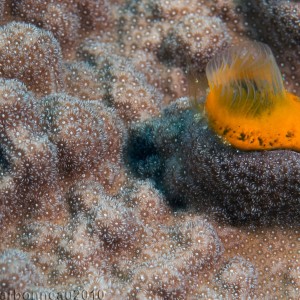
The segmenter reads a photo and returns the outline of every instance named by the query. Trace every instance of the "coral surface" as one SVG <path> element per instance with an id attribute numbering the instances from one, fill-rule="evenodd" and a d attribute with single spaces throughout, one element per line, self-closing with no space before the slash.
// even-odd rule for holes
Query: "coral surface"
<path id="1" fill-rule="evenodd" d="M 159 299 L 163 300 L 208 299 L 298 299 L 300 291 L 299 270 L 299 229 L 300 169 L 298 152 L 279 150 L 267 152 L 237 150 L 223 143 L 210 128 L 205 117 L 194 110 L 193 105 L 201 106 L 207 92 L 204 70 L 208 61 L 230 46 L 246 41 L 256 40 L 268 43 L 282 72 L 285 89 L 299 96 L 299 31 L 300 5 L 298 1 L 174 0 L 70 0 L 2 0 L 0 6 L 0 299 L 7 299 L 11 293 L 33 300 L 38 293 L 47 299 L 93 299 Z"/>
<path id="2" fill-rule="evenodd" d="M 206 119 L 197 119 L 194 112 L 188 107 L 186 98 L 182 98 L 165 109 L 161 117 L 152 119 L 132 128 L 128 144 L 129 162 L 134 172 L 139 176 L 152 178 L 156 183 L 157 187 L 163 190 L 170 202 L 175 205 L 178 201 L 197 210 L 211 210 L 229 219 L 232 223 L 239 224 L 253 223 L 268 224 L 273 223 L 277 224 L 299 222 L 300 202 L 300 177 L 299 153 L 285 150 L 267 151 L 241 151 L 233 148 L 222 142 L 207 125 Z M 137 146 L 142 141 L 145 146 L 141 148 Z"/>

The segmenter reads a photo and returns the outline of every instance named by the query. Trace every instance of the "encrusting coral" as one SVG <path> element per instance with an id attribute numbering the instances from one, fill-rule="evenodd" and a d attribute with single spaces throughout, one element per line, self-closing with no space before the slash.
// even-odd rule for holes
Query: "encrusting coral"
<path id="1" fill-rule="evenodd" d="M 103 100 L 107 105 L 115 108 L 117 113 L 125 122 L 125 124 L 131 124 L 131 122 L 139 122 L 158 114 L 162 97 L 160 93 L 155 90 L 152 86 L 148 84 L 145 77 L 133 67 L 128 62 L 125 58 L 112 54 L 110 51 L 112 47 L 108 44 L 97 43 L 96 41 L 88 41 L 81 46 L 79 53 L 83 60 L 95 64 L 102 89 L 105 93 L 103 96 Z"/>
<path id="2" fill-rule="evenodd" d="M 20 214 L 30 214 L 34 211 L 42 210 L 47 197 L 46 192 L 54 188 L 56 181 L 56 172 L 57 162 L 56 149 L 45 134 L 40 130 L 38 124 L 38 117 L 35 105 L 35 97 L 26 89 L 25 85 L 14 79 L 10 80 L 1 79 L 0 84 L 1 106 L 0 104 L 1 120 L 1 150 L 3 174 L 3 180 L 1 186 L 1 206 L 6 208 L 2 211 L 15 212 L 17 206 Z M 33 191 L 37 197 L 30 196 Z M 1 217 L 1 223 L 5 221 Z M 4 214 L 7 218 L 10 215 Z"/>
<path id="3" fill-rule="evenodd" d="M 60 43 L 63 48 L 70 49 L 70 46 L 78 40 L 80 35 L 84 34 L 89 31 L 107 29 L 112 21 L 112 16 L 109 12 L 108 1 L 88 0 L 81 1 L 75 0 L 76 1 L 57 0 L 47 1 L 39 0 L 35 1 L 29 0 L 12 0 L 11 3 L 12 11 L 12 15 L 26 22 L 34 24 L 44 29 L 51 31 Z"/>
<path id="4" fill-rule="evenodd" d="M 200 14 L 188 14 L 180 18 L 177 24 L 172 27 L 164 39 L 159 51 L 159 56 L 162 60 L 173 61 L 173 63 L 184 68 L 187 67 L 195 72 L 203 72 L 204 69 L 209 59 L 214 56 L 217 52 L 226 47 L 230 42 L 230 37 L 223 22 L 219 18 L 208 16 L 208 12 L 202 13 Z"/>
<path id="5" fill-rule="evenodd" d="M 0 75 L 4 78 L 13 78 L 21 80 L 27 87 L 38 95 L 45 95 L 54 92 L 61 91 L 63 87 L 61 66 L 62 60 L 60 46 L 58 42 L 50 32 L 38 28 L 30 24 L 24 23 L 11 22 L 1 28 L 0 35 L 1 42 L 0 47 Z"/>
<path id="6" fill-rule="evenodd" d="M 299 5 L 296 1 L 164 0 L 104 0 L 64 1 L 0 0 L 0 298 L 13 291 L 17 293 L 52 295 L 65 292 L 92 293 L 99 299 L 298 299 L 300 287 L 299 276 L 299 153 L 290 150 L 258 151 L 241 151 L 223 143 L 213 130 L 211 124 L 194 108 L 203 109 L 207 85 L 204 72 L 207 62 L 233 46 L 237 47 L 255 39 L 269 45 L 283 75 L 284 90 L 299 96 L 299 37 L 298 33 Z"/>
<path id="7" fill-rule="evenodd" d="M 63 94 L 54 94 L 42 99 L 39 103 L 39 107 L 41 118 L 41 126 L 47 134 L 50 140 L 57 148 L 57 153 L 59 161 L 59 167 L 62 173 L 62 178 L 72 176 L 87 176 L 87 172 L 94 169 L 96 165 L 99 165 L 101 160 L 108 149 L 106 144 L 107 136 L 101 118 L 98 118 L 89 107 L 87 102 L 81 102 L 77 99 Z"/>
<path id="8" fill-rule="evenodd" d="M 9 291 L 14 290 L 23 290 L 27 288 L 27 283 L 31 280 L 39 284 L 40 280 L 37 276 L 35 268 L 33 264 L 31 263 L 29 255 L 25 252 L 15 249 L 8 249 L 2 253 L 1 252 L 0 261 L 1 270 L 0 277 L 0 284 L 1 292 L 9 293 Z"/>

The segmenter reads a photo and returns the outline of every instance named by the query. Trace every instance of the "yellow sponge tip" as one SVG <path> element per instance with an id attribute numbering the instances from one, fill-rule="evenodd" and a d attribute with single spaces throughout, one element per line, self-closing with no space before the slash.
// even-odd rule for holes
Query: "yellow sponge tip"
<path id="1" fill-rule="evenodd" d="M 270 48 L 265 44 L 258 42 L 249 42 L 229 48 L 213 58 L 206 67 L 206 73 L 210 90 L 205 103 L 205 111 L 211 126 L 225 141 L 237 148 L 245 150 L 290 149 L 300 151 L 300 102 L 298 97 L 289 93 L 285 90 L 280 72 Z"/>

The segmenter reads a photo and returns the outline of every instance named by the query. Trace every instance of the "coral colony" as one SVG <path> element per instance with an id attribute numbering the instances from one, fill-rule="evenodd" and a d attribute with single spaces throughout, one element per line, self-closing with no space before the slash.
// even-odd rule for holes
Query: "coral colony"
<path id="1" fill-rule="evenodd" d="M 284 299 L 300 299 L 300 155 L 299 151 L 300 39 L 299 29 L 300 1 L 266 0 L 47 0 L 1 0 L 0 5 L 0 288 L 0 299 L 109 299 L 113 300 Z"/>

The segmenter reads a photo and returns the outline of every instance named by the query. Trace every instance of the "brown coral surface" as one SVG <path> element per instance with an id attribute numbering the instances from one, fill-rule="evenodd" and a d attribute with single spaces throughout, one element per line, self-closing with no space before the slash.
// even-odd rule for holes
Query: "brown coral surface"
<path id="1" fill-rule="evenodd" d="M 300 55 L 299 32 L 300 6 L 299 1 L 169 0 L 1 0 L 0 6 L 0 299 L 7 299 L 11 293 L 24 293 L 28 300 L 35 293 L 43 293 L 48 298 L 80 295 L 78 299 L 265 299 L 299 299 L 300 290 L 299 215 L 298 211 L 300 195 L 298 153 L 283 150 L 269 154 L 257 152 L 244 155 L 219 144 L 203 119 L 194 122 L 194 113 L 186 98 L 189 93 L 198 97 L 206 93 L 204 69 L 208 61 L 222 49 L 245 40 L 260 40 L 270 45 L 283 73 L 286 89 L 299 95 L 300 89 L 299 59 Z M 190 90 L 187 84 L 192 78 L 205 83 Z"/>

